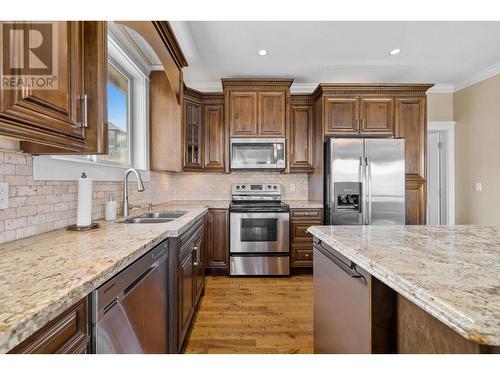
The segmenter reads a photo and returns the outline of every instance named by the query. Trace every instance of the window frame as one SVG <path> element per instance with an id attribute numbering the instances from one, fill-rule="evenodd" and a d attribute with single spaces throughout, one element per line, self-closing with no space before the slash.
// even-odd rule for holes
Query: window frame
<path id="1" fill-rule="evenodd" d="M 129 147 L 129 160 L 127 164 L 119 163 L 104 159 L 98 155 L 42 155 L 33 157 L 33 180 L 73 180 L 79 177 L 84 170 L 88 175 L 98 181 L 121 181 L 126 170 L 131 167 L 140 170 L 144 181 L 149 181 L 150 177 L 149 158 L 149 76 L 151 68 L 138 51 L 131 45 L 129 40 L 115 23 L 108 21 L 108 62 L 116 68 L 129 79 L 129 131 L 128 137 Z"/>
<path id="2" fill-rule="evenodd" d="M 128 80 L 127 87 L 127 163 L 121 163 L 106 159 L 104 155 L 91 155 L 91 161 L 102 164 L 106 164 L 125 167 L 132 167 L 133 163 L 133 155 L 136 151 L 133 147 L 132 137 L 134 133 L 133 130 L 135 128 L 134 123 L 134 115 L 133 117 L 135 103 L 138 98 L 134 96 L 134 92 L 133 88 L 134 84 L 134 76 L 121 65 L 120 62 L 115 59 L 116 56 L 108 55 L 108 64 L 111 65 Z"/>

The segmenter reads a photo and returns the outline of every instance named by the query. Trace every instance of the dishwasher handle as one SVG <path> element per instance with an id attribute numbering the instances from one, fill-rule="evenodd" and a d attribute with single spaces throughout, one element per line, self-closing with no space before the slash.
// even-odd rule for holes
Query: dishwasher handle
<path id="1" fill-rule="evenodd" d="M 366 278 L 356 269 L 357 265 L 351 261 L 349 265 L 323 247 L 321 241 L 322 240 L 314 240 L 313 243 L 315 248 L 316 248 L 338 266 L 338 267 L 352 278 L 362 279 L 367 282 Z"/>

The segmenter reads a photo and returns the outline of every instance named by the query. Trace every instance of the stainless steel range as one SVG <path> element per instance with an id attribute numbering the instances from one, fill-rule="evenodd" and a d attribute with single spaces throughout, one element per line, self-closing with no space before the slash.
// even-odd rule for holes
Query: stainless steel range
<path id="1" fill-rule="evenodd" d="M 289 260 L 290 256 L 289 243 L 289 206 L 281 201 L 281 185 L 273 183 L 261 184 L 241 183 L 232 185 L 232 201 L 230 205 L 230 275 L 289 275 Z"/>

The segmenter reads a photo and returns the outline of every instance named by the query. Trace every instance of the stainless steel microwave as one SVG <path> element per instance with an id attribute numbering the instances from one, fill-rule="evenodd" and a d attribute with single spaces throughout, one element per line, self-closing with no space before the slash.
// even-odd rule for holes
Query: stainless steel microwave
<path id="1" fill-rule="evenodd" d="M 230 165 L 232 170 L 248 170 L 252 169 L 277 170 L 281 170 L 285 169 L 285 138 L 232 138 L 230 142 L 230 157 L 231 161 Z"/>

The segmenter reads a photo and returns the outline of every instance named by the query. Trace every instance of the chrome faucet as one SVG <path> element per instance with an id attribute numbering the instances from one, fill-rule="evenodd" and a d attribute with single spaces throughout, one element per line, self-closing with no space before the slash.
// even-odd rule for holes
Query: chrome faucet
<path id="1" fill-rule="evenodd" d="M 130 173 L 134 173 L 136 175 L 137 183 L 137 191 L 142 193 L 145 189 L 142 179 L 139 173 L 136 169 L 132 168 L 130 168 L 125 172 L 124 181 L 124 187 L 123 185 L 124 192 L 123 209 L 123 213 L 124 217 L 129 215 L 129 210 L 132 208 L 137 207 L 139 206 L 134 206 L 129 204 L 128 195 L 128 178 L 130 174 Z"/>

